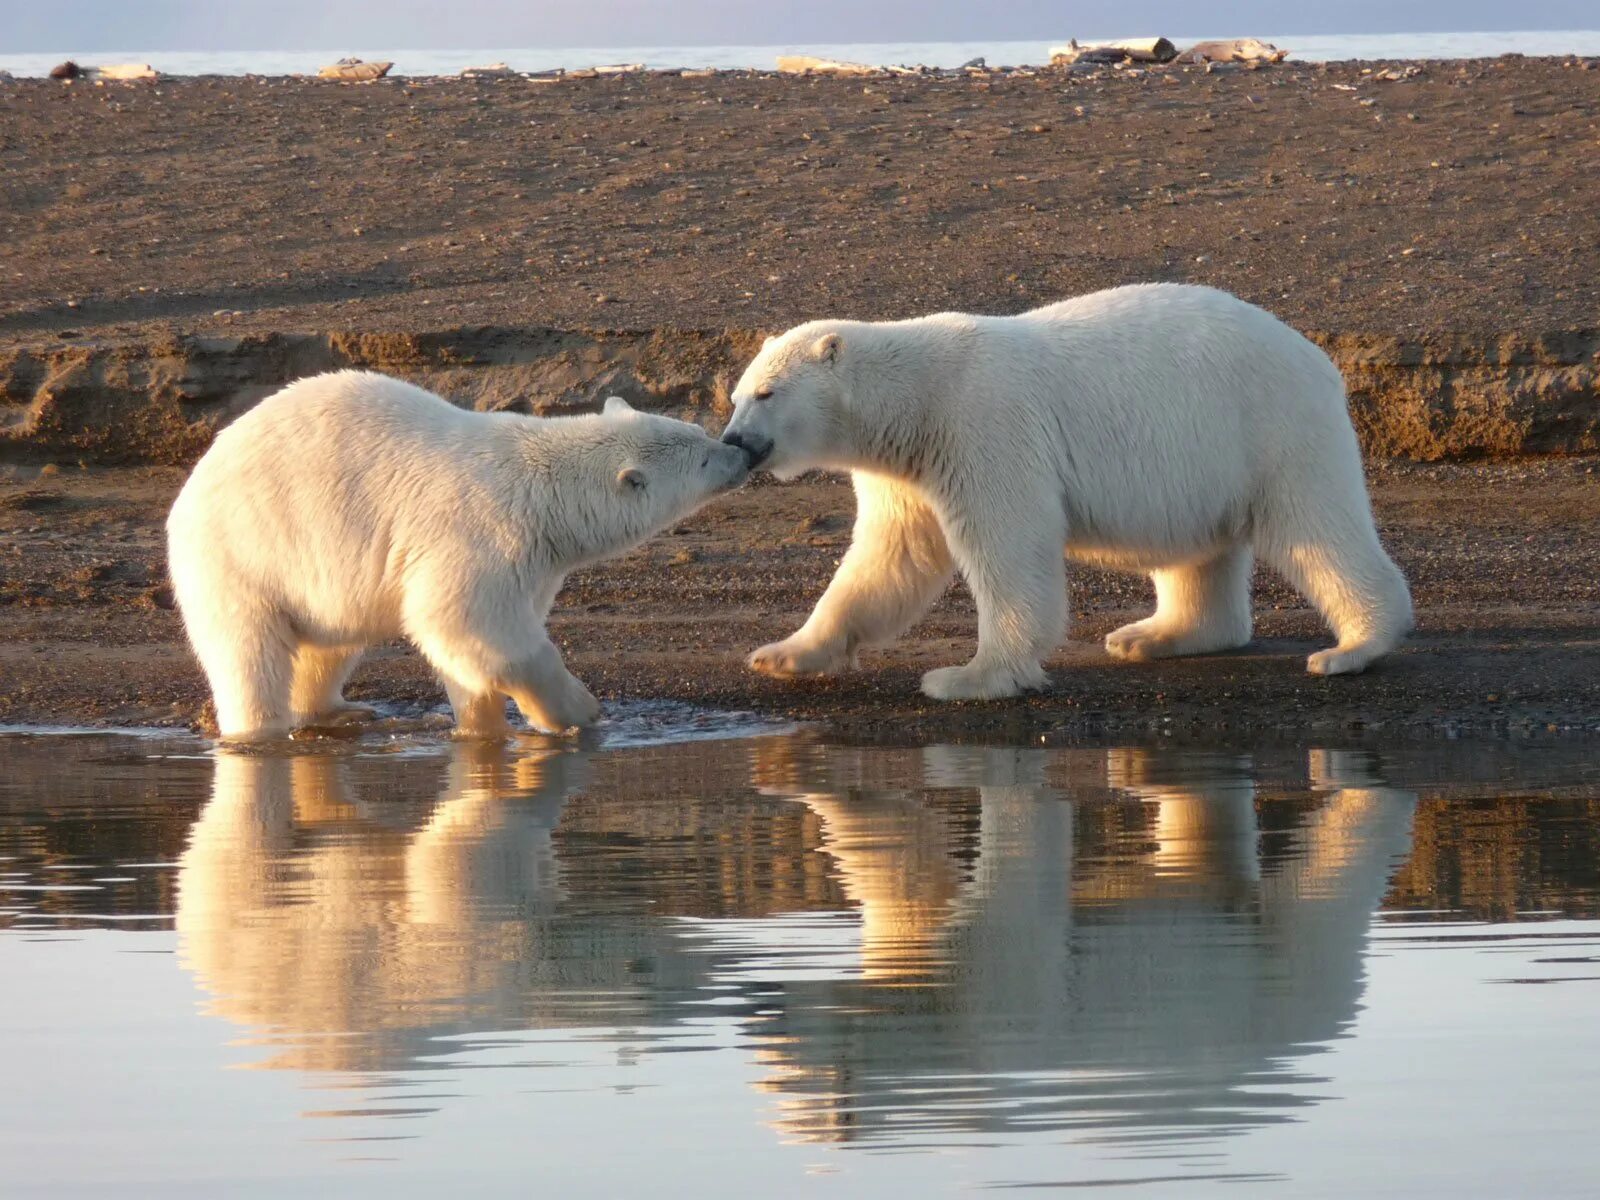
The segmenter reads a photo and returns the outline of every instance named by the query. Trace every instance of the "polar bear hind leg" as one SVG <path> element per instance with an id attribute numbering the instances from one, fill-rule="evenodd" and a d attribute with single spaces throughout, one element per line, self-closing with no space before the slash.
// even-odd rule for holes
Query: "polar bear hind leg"
<path id="1" fill-rule="evenodd" d="M 1157 610 L 1153 616 L 1117 629 L 1105 638 L 1105 648 L 1113 657 L 1134 661 L 1174 656 L 1215 653 L 1245 646 L 1252 636 L 1250 584 L 1253 557 L 1250 547 L 1238 544 L 1203 562 L 1151 571 L 1157 597 Z"/>
<path id="2" fill-rule="evenodd" d="M 1407 583 L 1379 542 L 1357 464 L 1346 486 L 1315 493 L 1303 488 L 1262 514 L 1256 525 L 1256 550 L 1317 608 L 1338 638 L 1334 647 L 1311 654 L 1306 665 L 1310 674 L 1327 675 L 1359 672 L 1400 643 L 1412 626 L 1412 605 Z"/>
<path id="3" fill-rule="evenodd" d="M 357 646 L 324 646 L 301 642 L 294 657 L 290 704 L 296 725 L 339 723 L 371 719 L 376 714 L 371 708 L 345 701 L 342 690 L 359 662 L 363 647 Z"/>
<path id="4" fill-rule="evenodd" d="M 289 700 L 296 640 L 286 621 L 278 614 L 231 611 L 220 614 L 200 606 L 194 618 L 185 613 L 192 645 L 212 688 L 220 737 L 226 741 L 252 741 L 286 736 L 293 727 Z"/>

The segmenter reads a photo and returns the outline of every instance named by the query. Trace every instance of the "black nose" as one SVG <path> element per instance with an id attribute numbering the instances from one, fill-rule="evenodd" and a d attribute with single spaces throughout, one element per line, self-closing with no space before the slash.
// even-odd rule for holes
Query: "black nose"
<path id="1" fill-rule="evenodd" d="M 753 470 L 770 455 L 774 444 L 769 440 L 759 440 L 747 438 L 744 434 L 730 430 L 722 435 L 721 442 L 737 447 L 744 452 L 749 468 Z"/>

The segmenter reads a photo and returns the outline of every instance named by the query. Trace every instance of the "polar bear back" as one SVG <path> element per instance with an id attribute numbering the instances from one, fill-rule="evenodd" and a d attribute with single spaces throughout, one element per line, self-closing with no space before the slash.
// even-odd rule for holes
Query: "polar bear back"
<path id="1" fill-rule="evenodd" d="M 262 402 L 220 433 L 191 476 L 169 519 L 173 548 L 204 544 L 209 554 L 225 557 L 235 585 L 262 587 L 287 609 L 317 609 L 333 596 L 347 596 L 363 604 L 405 568 L 403 557 L 425 546 L 432 553 L 449 553 L 499 535 L 508 550 L 526 538 L 531 512 L 509 512 L 500 479 L 509 468 L 508 447 L 484 436 L 485 423 L 519 419 L 513 416 L 469 413 L 414 385 L 380 375 L 350 371 L 301 380 Z M 478 525 L 469 538 L 458 536 L 469 519 Z M 504 530 L 495 530 L 496 514 L 503 514 Z"/>
<path id="2" fill-rule="evenodd" d="M 1265 435 L 1278 435 L 1284 426 L 1348 424 L 1342 380 L 1326 355 L 1307 339 L 1265 311 L 1220 291 L 1197 286 L 1156 284 L 1123 287 L 1063 301 L 1012 317 L 973 317 L 949 313 L 925 321 L 970 323 L 973 379 L 985 386 L 966 393 L 983 404 L 982 420 L 1004 419 L 1008 396 L 1023 402 L 1013 410 L 1026 421 L 1036 419 L 1041 405 L 1059 410 L 1084 454 L 1137 442 L 1145 453 L 1179 449 L 1193 453 L 1193 435 L 1216 447 L 1254 448 Z"/>
<path id="3" fill-rule="evenodd" d="M 608 401 L 605 413 L 551 418 L 463 410 L 422 389 L 386 376 L 349 371 L 303 379 L 262 402 L 221 433 L 191 475 L 168 516 L 169 564 L 181 603 L 222 613 L 280 613 L 318 645 L 396 635 L 409 621 L 402 606 L 513 606 L 543 615 L 568 570 L 621 553 L 744 477 L 744 455 L 717 443 L 696 426 Z"/>
<path id="4" fill-rule="evenodd" d="M 939 419 L 961 430 L 960 439 L 1042 487 L 1059 487 L 1068 507 L 1074 553 L 1133 566 L 1238 536 L 1273 475 L 1286 471 L 1313 471 L 1333 459 L 1343 474 L 1358 456 L 1339 372 L 1318 347 L 1270 314 L 1221 291 L 1201 287 L 1157 284 L 1126 287 L 1079 297 L 1009 318 L 944 316 L 926 319 L 970 330 L 969 387 L 955 389 Z"/>

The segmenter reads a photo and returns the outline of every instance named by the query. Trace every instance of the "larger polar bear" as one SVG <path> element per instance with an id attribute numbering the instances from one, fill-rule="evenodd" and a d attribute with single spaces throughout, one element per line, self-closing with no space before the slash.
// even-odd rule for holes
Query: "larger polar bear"
<path id="1" fill-rule="evenodd" d="M 596 699 L 565 667 L 543 624 L 567 572 L 628 549 L 746 478 L 745 455 L 688 423 L 636 412 L 614 397 L 602 414 L 556 418 L 465 411 L 426 391 L 383 375 L 349 371 L 303 379 L 264 401 L 223 431 L 193 471 L 168 516 L 169 567 L 188 634 L 213 689 L 220 732 L 227 740 L 272 737 L 347 713 L 341 691 L 365 644 L 401 635 L 411 640 L 440 674 L 463 732 L 491 735 L 505 732 L 504 697 L 510 696 L 530 723 L 552 731 L 588 724 L 599 714 Z"/>
<path id="2" fill-rule="evenodd" d="M 927 672 L 922 691 L 937 699 L 1004 697 L 1046 683 L 1040 661 L 1065 635 L 1066 601 L 1063 554 L 1114 568 L 1148 572 L 1156 585 L 1157 612 L 1106 637 L 1107 651 L 1127 660 L 1212 652 L 1241 646 L 1251 639 L 1250 575 L 1256 553 L 1281 572 L 1317 607 L 1337 635 L 1337 646 L 1310 655 L 1309 670 L 1320 675 L 1359 671 L 1399 642 L 1412 622 L 1409 589 L 1377 538 L 1340 374 L 1322 350 L 1266 312 L 1216 289 L 1160 284 L 1110 289 L 1005 319 L 949 313 L 887 324 L 819 320 L 767 341 L 734 389 L 734 415 L 722 437 L 783 478 L 814 468 L 850 470 L 859 503 L 853 542 L 812 615 L 796 633 L 751 655 L 753 668 L 775 674 L 829 673 L 854 664 L 858 647 L 893 640 L 925 613 L 959 567 L 978 603 L 979 645 L 968 664 Z"/>

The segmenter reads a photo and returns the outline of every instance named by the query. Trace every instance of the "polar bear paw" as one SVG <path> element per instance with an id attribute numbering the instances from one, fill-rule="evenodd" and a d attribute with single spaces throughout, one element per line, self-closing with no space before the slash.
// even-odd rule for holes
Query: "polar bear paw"
<path id="1" fill-rule="evenodd" d="M 757 672 L 782 677 L 805 675 L 823 675 L 839 672 L 855 665 L 852 657 L 840 648 L 801 641 L 791 637 L 784 641 L 765 645 L 748 656 L 747 665 Z"/>
<path id="2" fill-rule="evenodd" d="M 961 666 L 941 668 L 927 672 L 922 678 L 921 689 L 925 695 L 938 700 L 986 700 L 1013 697 L 1026 691 L 1041 690 L 1047 686 L 1047 676 L 1037 664 L 1023 672 L 1011 667 L 988 667 L 969 663 Z"/>
<path id="3" fill-rule="evenodd" d="M 1358 673 L 1364 671 L 1379 654 L 1366 645 L 1351 648 L 1343 649 L 1336 647 L 1311 654 L 1307 661 L 1307 669 L 1309 673 L 1323 676 Z"/>
<path id="4" fill-rule="evenodd" d="M 562 687 L 550 689 L 557 694 L 529 697 L 526 707 L 520 698 L 518 704 L 529 723 L 543 732 L 559 734 L 593 725 L 601 713 L 601 704 L 586 687 L 574 677 L 569 677 Z"/>
<path id="5" fill-rule="evenodd" d="M 325 710 L 306 715 L 307 723 L 322 725 L 341 725 L 366 722 L 376 719 L 377 711 L 372 707 L 348 701 L 342 701 Z"/>
<path id="6" fill-rule="evenodd" d="M 343 701 L 316 712 L 296 713 L 291 721 L 295 736 L 354 736 L 360 732 L 360 727 L 376 719 L 376 710 L 366 706 Z"/>
<path id="7" fill-rule="evenodd" d="M 1104 644 L 1110 657 L 1126 661 L 1142 662 L 1167 657 L 1220 653 L 1248 645 L 1252 636 L 1247 623 L 1241 629 L 1230 622 L 1213 622 L 1204 627 L 1192 629 L 1175 629 L 1149 618 L 1116 629 L 1107 635 Z"/>
<path id="8" fill-rule="evenodd" d="M 562 702 L 551 714 L 562 730 L 586 727 L 595 724 L 601 713 L 601 704 L 588 688 L 574 678 L 572 684 Z"/>
<path id="9" fill-rule="evenodd" d="M 1171 656 L 1182 652 L 1177 640 L 1151 621 L 1146 620 L 1133 623 L 1114 630 L 1106 636 L 1104 644 L 1107 652 L 1111 657 L 1128 661 L 1142 661 Z"/>

